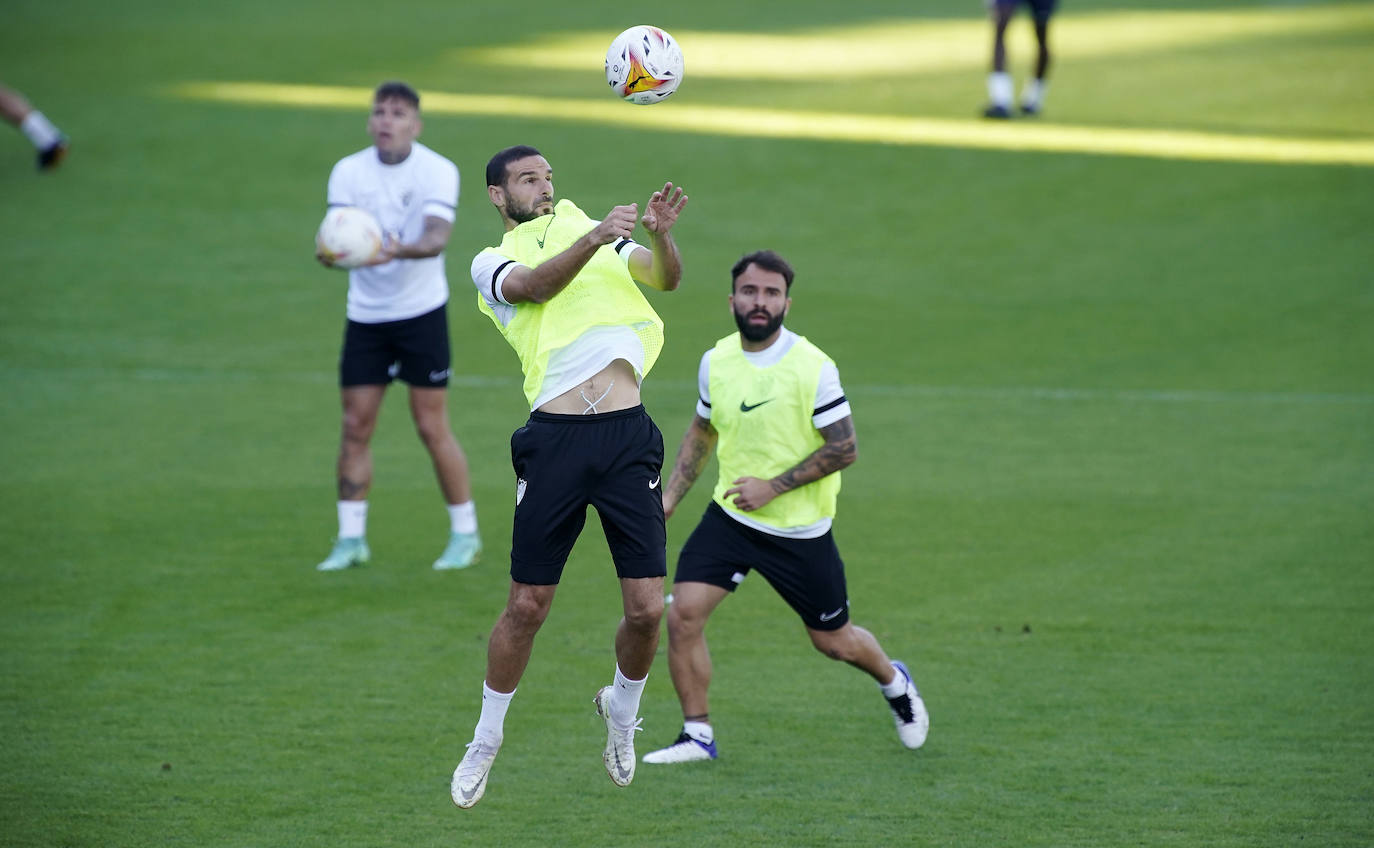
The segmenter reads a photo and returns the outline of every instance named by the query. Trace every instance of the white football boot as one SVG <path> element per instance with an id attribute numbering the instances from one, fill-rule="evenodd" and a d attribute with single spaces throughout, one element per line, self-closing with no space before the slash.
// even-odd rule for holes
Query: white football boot
<path id="1" fill-rule="evenodd" d="M 461 808 L 471 808 L 483 797 L 487 784 L 490 771 L 500 746 L 500 740 L 494 742 L 482 737 L 477 737 L 467 745 L 467 751 L 454 773 L 451 782 L 451 796 L 454 803 Z"/>
<path id="2" fill-rule="evenodd" d="M 648 753 L 642 758 L 645 763 L 656 764 L 665 764 L 712 760 L 717 758 L 717 749 L 714 742 L 704 743 L 690 736 L 684 730 L 670 746 Z"/>
<path id="3" fill-rule="evenodd" d="M 901 741 L 909 749 L 919 749 L 924 743 L 928 734 L 929 720 L 927 710 L 907 668 L 903 662 L 893 660 L 892 665 L 906 681 L 906 692 L 898 697 L 888 699 L 889 706 L 892 711 L 898 735 Z"/>
<path id="4" fill-rule="evenodd" d="M 626 728 L 620 728 L 612 718 L 609 707 L 609 701 L 613 691 L 613 686 L 605 686 L 596 693 L 594 701 L 598 715 L 604 718 L 608 734 L 606 747 L 603 756 L 604 764 L 608 774 L 615 784 L 622 787 L 629 785 L 634 777 L 636 762 L 634 746 L 634 735 L 640 728 L 641 719 L 636 719 L 634 723 Z"/>

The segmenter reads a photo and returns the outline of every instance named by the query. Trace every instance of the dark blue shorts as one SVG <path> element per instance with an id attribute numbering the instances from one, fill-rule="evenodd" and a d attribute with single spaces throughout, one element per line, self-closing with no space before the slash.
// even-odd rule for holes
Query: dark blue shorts
<path id="1" fill-rule="evenodd" d="M 746 526 L 732 518 L 713 500 L 684 546 L 678 560 L 674 582 L 702 582 L 733 592 L 750 570 L 757 570 L 799 616 L 808 628 L 825 632 L 838 629 L 849 621 L 847 590 L 843 564 L 831 532 L 812 539 L 795 539 L 771 535 Z"/>
<path id="2" fill-rule="evenodd" d="M 512 463 L 517 477 L 517 502 L 512 531 L 511 576 L 516 582 L 539 585 L 557 584 L 569 554 L 585 523 L 587 506 L 596 508 L 619 578 L 665 577 L 666 573 L 666 541 L 661 478 L 664 453 L 662 434 L 642 406 L 595 415 L 557 415 L 533 411 L 528 422 L 511 436 Z"/>
<path id="3" fill-rule="evenodd" d="M 446 388 L 450 374 L 450 348 L 445 304 L 434 310 L 413 318 L 377 323 L 347 322 L 339 365 L 340 385 L 344 387 L 363 385 L 387 385 L 396 377 L 413 386 L 423 388 Z"/>
<path id="4" fill-rule="evenodd" d="M 1033 18 L 1039 22 L 1047 21 L 1054 12 L 1057 5 L 1057 0 L 994 0 L 995 5 L 1002 8 L 1009 7 L 1013 9 L 1023 4 L 1030 7 Z"/>

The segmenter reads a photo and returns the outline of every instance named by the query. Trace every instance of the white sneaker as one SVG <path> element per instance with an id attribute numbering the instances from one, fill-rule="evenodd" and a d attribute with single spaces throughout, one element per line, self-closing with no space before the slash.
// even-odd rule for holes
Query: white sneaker
<path id="1" fill-rule="evenodd" d="M 690 736 L 684 730 L 672 745 L 646 754 L 642 759 L 645 763 L 662 764 L 709 760 L 717 759 L 717 750 L 714 742 L 704 743 Z"/>
<path id="2" fill-rule="evenodd" d="M 622 787 L 629 785 L 634 777 L 636 762 L 634 746 L 634 735 L 640 728 L 641 719 L 636 719 L 634 723 L 625 729 L 619 728 L 611 717 L 609 702 L 613 690 L 613 686 L 605 686 L 596 693 L 594 701 L 598 715 L 604 718 L 608 733 L 607 743 L 603 756 L 603 760 L 608 774 L 615 784 Z"/>
<path id="3" fill-rule="evenodd" d="M 906 692 L 898 697 L 888 699 L 889 706 L 892 710 L 899 738 L 907 748 L 918 749 L 925 743 L 928 732 L 929 720 L 926 708 L 907 668 L 902 662 L 893 660 L 892 665 L 906 679 Z"/>
<path id="4" fill-rule="evenodd" d="M 483 797 L 487 784 L 490 771 L 500 746 L 500 741 L 494 743 L 487 739 L 478 737 L 468 744 L 466 753 L 454 773 L 451 782 L 451 796 L 454 803 L 461 808 L 471 808 Z"/>

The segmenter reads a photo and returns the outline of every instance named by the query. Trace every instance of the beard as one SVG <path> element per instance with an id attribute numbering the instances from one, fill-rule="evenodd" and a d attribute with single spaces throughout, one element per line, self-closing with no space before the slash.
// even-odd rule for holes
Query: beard
<path id="1" fill-rule="evenodd" d="M 746 315 L 735 310 L 734 318 L 741 335 L 750 342 L 760 342 L 765 340 L 781 327 L 785 314 L 770 315 L 762 310 L 756 310 Z M 752 323 L 748 320 L 751 316 L 761 314 L 767 316 L 767 321 L 761 325 Z"/>
<path id="2" fill-rule="evenodd" d="M 536 208 L 550 200 L 542 198 L 533 202 L 529 205 L 523 206 L 513 199 L 508 198 L 506 205 L 506 214 L 510 219 L 518 224 L 523 224 L 549 213 L 536 212 Z"/>

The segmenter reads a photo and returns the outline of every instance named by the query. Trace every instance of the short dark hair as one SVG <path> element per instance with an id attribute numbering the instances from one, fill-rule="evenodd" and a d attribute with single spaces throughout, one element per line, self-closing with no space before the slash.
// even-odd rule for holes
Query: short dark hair
<path id="1" fill-rule="evenodd" d="M 503 186 L 505 180 L 507 167 L 511 162 L 528 157 L 542 155 L 538 150 L 531 146 L 525 145 L 516 145 L 504 149 L 495 154 L 489 161 L 486 167 L 486 180 L 488 186 Z"/>
<path id="2" fill-rule="evenodd" d="M 413 108 L 418 110 L 420 103 L 419 94 L 408 84 L 398 81 L 387 81 L 379 85 L 374 93 L 373 102 L 379 103 L 393 98 L 405 101 Z"/>
<path id="3" fill-rule="evenodd" d="M 747 268 L 751 264 L 757 265 L 762 269 L 783 275 L 786 285 L 786 291 L 790 293 L 790 289 L 794 276 L 794 272 L 790 264 L 777 253 L 771 250 L 759 250 L 744 256 L 736 262 L 731 271 L 732 282 L 731 286 L 733 294 L 736 280 Z"/>

